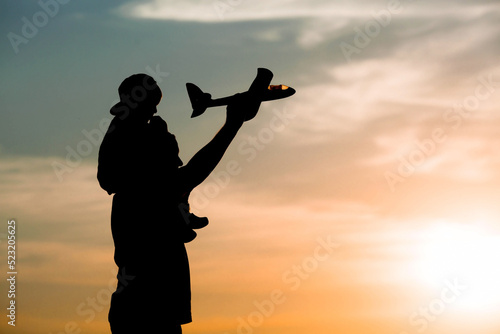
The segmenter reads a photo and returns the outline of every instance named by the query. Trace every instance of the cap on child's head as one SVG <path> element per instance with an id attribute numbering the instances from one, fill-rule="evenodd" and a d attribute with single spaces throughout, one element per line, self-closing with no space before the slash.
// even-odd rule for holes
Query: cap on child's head
<path id="1" fill-rule="evenodd" d="M 155 80 L 150 75 L 140 73 L 142 74 L 135 74 L 128 77 L 119 85 L 118 92 L 121 100 L 111 108 L 110 112 L 112 115 L 116 115 L 128 110 L 128 111 L 136 108 L 142 104 L 157 105 L 160 101 L 162 97 L 162 93 Z"/>

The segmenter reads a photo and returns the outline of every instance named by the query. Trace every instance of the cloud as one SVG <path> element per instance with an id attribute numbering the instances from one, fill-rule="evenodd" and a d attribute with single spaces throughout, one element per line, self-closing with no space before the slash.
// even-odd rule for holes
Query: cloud
<path id="1" fill-rule="evenodd" d="M 445 1 L 435 2 L 430 5 L 423 2 L 398 1 L 394 2 L 380 1 L 359 1 L 355 2 L 315 0 L 306 2 L 295 0 L 281 0 L 269 2 L 259 1 L 231 0 L 197 1 L 179 1 L 150 0 L 149 2 L 139 2 L 135 1 L 121 6 L 116 11 L 122 15 L 138 18 L 204 22 L 272 20 L 283 19 L 310 18 L 328 18 L 332 19 L 351 18 L 366 18 L 372 16 L 376 13 L 385 10 L 392 10 L 399 13 L 405 9 L 404 16 L 421 16 L 444 17 L 452 15 L 458 17 L 467 18 L 476 17 L 497 8 L 493 1 L 461 1 L 460 6 L 455 2 Z"/>
<path id="2" fill-rule="evenodd" d="M 156 19 L 186 21 L 207 22 L 238 21 L 251 21 L 317 17 L 325 17 L 333 15 L 337 17 L 356 15 L 357 11 L 355 9 L 343 6 L 339 6 L 335 3 L 323 1 L 310 1 L 306 3 L 301 1 L 280 0 L 271 2 L 230 1 L 191 1 L 187 2 L 178 0 L 174 1 L 153 0 L 148 2 L 135 2 L 123 5 L 117 10 L 120 14 L 131 17 L 147 19 Z"/>

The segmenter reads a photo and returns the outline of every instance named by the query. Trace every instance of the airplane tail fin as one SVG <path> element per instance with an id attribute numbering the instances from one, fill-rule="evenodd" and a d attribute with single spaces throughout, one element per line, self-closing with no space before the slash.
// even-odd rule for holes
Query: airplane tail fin
<path id="1" fill-rule="evenodd" d="M 190 83 L 186 83 L 186 87 L 188 94 L 193 110 L 191 117 L 192 118 L 196 117 L 204 113 L 208 106 L 207 102 L 211 99 L 206 99 L 207 95 L 200 88 L 194 84 Z"/>

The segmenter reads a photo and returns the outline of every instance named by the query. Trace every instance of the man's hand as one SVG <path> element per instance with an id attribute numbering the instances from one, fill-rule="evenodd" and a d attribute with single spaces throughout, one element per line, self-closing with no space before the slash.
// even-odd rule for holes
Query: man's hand
<path id="1" fill-rule="evenodd" d="M 164 131 L 168 132 L 168 127 L 166 122 L 159 116 L 153 116 L 150 121 L 150 125 L 153 131 L 157 131 L 159 132 Z"/>
<path id="2" fill-rule="evenodd" d="M 167 122 L 166 122 L 159 116 L 153 116 L 149 122 L 150 130 L 151 128 L 151 133 L 155 136 L 160 136 L 168 134 L 168 129 Z"/>
<path id="3" fill-rule="evenodd" d="M 152 141 L 152 143 L 168 143 L 170 132 L 169 134 L 167 123 L 159 116 L 155 116 L 151 118 L 149 125 L 149 130 L 150 138 Z"/>

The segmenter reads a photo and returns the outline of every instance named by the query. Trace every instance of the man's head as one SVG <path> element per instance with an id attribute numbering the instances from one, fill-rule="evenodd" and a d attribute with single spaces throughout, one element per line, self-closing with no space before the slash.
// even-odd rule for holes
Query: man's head
<path id="1" fill-rule="evenodd" d="M 119 116 L 123 119 L 129 116 L 129 115 L 136 119 L 147 121 L 156 113 L 156 107 L 159 103 L 162 97 L 162 93 L 155 80 L 147 74 L 134 74 L 123 81 L 119 86 L 118 91 L 120 98 L 120 102 L 113 106 L 110 112 L 112 115 Z"/>

